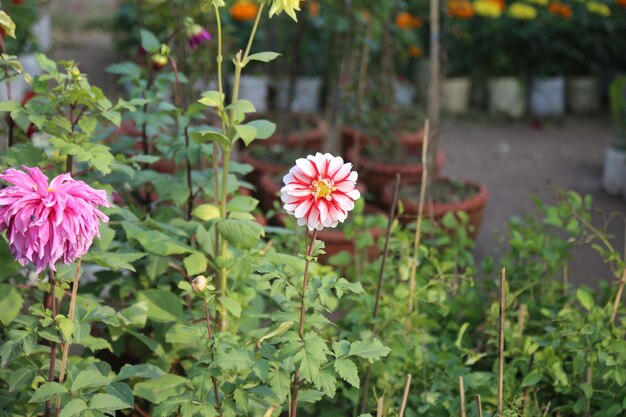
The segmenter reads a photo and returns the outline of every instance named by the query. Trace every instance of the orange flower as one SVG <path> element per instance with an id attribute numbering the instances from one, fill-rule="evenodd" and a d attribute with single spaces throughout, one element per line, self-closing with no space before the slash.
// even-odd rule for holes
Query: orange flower
<path id="1" fill-rule="evenodd" d="M 242 21 L 250 21 L 255 19 L 258 12 L 259 6 L 256 4 L 248 0 L 240 0 L 233 5 L 229 10 L 231 15 L 235 20 Z"/>
<path id="2" fill-rule="evenodd" d="M 622 7 L 626 7 L 626 0 L 616 0 L 616 4 Z"/>
<path id="3" fill-rule="evenodd" d="M 566 19 L 571 18 L 572 14 L 572 10 L 570 6 L 557 0 L 551 2 L 548 7 L 549 11 L 556 16 L 558 16 Z M 625 2 L 626 0 L 620 0 Z"/>
<path id="4" fill-rule="evenodd" d="M 315 17 L 319 16 L 320 12 L 320 5 L 319 1 L 314 0 L 309 2 L 308 3 L 308 10 L 310 15 L 314 17 Z"/>
<path id="5" fill-rule="evenodd" d="M 409 46 L 408 52 L 411 57 L 416 58 L 423 56 L 423 49 L 419 47 L 414 45 L 410 47 Z"/>
<path id="6" fill-rule="evenodd" d="M 501 11 L 504 11 L 506 7 L 506 1 L 504 0 L 490 0 L 492 1 L 496 3 L 497 3 L 500 8 Z"/>
<path id="7" fill-rule="evenodd" d="M 448 15 L 462 20 L 469 19 L 474 16 L 474 11 L 471 2 L 467 0 L 449 0 L 447 6 L 447 11 Z"/>
<path id="8" fill-rule="evenodd" d="M 395 22 L 397 27 L 403 30 L 414 29 L 421 27 L 423 23 L 422 20 L 418 17 L 406 12 L 401 12 L 396 16 L 396 20 Z"/>

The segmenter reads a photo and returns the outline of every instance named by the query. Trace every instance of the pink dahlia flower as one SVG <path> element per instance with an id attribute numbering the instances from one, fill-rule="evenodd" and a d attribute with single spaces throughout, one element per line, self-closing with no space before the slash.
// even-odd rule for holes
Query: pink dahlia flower
<path id="1" fill-rule="evenodd" d="M 14 258 L 24 267 L 29 263 L 36 265 L 37 274 L 47 267 L 54 271 L 56 263 L 61 260 L 66 264 L 72 263 L 75 259 L 84 255 L 91 246 L 94 236 L 99 236 L 99 221 L 107 222 L 109 218 L 99 210 L 98 206 L 110 207 L 105 190 L 94 190 L 84 182 L 72 179 L 69 173 L 56 176 L 49 184 L 47 178 L 39 168 L 24 167 L 25 172 L 14 169 L 9 169 L 0 174 L 0 179 L 14 184 L 0 190 L 0 232 L 6 231 L 9 246 Z"/>
<path id="2" fill-rule="evenodd" d="M 189 46 L 194 49 L 200 45 L 205 42 L 211 41 L 212 37 L 210 33 L 200 25 L 195 24 L 190 26 L 187 32 L 187 37 Z"/>
<path id="3" fill-rule="evenodd" d="M 339 222 L 344 222 L 350 210 L 354 209 L 354 202 L 360 197 L 360 193 L 356 188 L 357 172 L 352 170 L 352 164 L 344 162 L 341 157 L 335 157 L 328 153 L 323 154 L 317 152 L 315 156 L 309 155 L 306 159 L 300 158 L 283 179 L 285 185 L 281 190 L 281 197 L 286 211 L 295 216 L 299 225 L 306 225 L 311 230 L 321 230 L 325 227 L 336 227 Z"/>

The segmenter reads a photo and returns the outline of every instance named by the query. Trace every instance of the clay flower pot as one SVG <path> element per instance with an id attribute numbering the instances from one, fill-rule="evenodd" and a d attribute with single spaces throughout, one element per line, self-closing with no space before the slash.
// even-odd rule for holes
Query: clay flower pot
<path id="1" fill-rule="evenodd" d="M 432 217 L 436 223 L 441 220 L 447 212 L 455 213 L 464 212 L 469 216 L 469 225 L 468 236 L 474 240 L 477 236 L 481 226 L 484 213 L 484 209 L 488 199 L 488 190 L 484 185 L 474 182 L 466 180 L 461 180 L 462 183 L 469 187 L 472 187 L 477 191 L 466 198 L 455 201 L 442 202 L 434 201 L 432 205 L 425 204 L 423 214 L 425 218 Z M 419 198 L 417 194 L 414 198 L 399 198 L 404 208 L 405 212 L 399 219 L 402 223 L 409 223 L 416 220 L 417 215 L 419 211 Z M 394 181 L 390 181 L 384 186 L 383 197 L 383 202 L 387 207 L 391 207 Z M 403 180 L 401 186 L 401 190 L 403 185 L 415 185 L 420 183 L 414 179 Z M 449 183 L 452 181 L 447 178 L 437 178 L 436 183 Z"/>
<path id="2" fill-rule="evenodd" d="M 278 131 L 276 134 L 264 140 L 260 140 L 256 142 L 249 148 L 242 149 L 239 154 L 240 162 L 247 163 L 253 167 L 254 171 L 247 176 L 247 180 L 258 186 L 261 175 L 266 174 L 273 177 L 281 173 L 286 173 L 293 164 L 294 161 L 283 162 L 271 159 L 271 157 L 265 158 L 260 158 L 254 155 L 253 149 L 258 148 L 267 148 L 273 146 L 279 146 L 283 143 L 283 139 Z M 293 116 L 307 121 L 315 127 L 301 131 L 294 131 L 290 134 L 285 143 L 292 149 L 296 149 L 301 146 L 303 150 L 301 157 L 306 156 L 306 150 L 320 150 L 327 133 L 327 125 L 325 121 L 313 115 L 299 114 L 294 114 Z"/>
<path id="3" fill-rule="evenodd" d="M 421 129 L 403 131 L 396 133 L 397 136 L 401 144 L 411 151 L 411 154 L 416 153 L 422 146 L 424 138 L 424 131 Z M 358 130 L 350 126 L 343 126 L 341 131 L 342 145 L 342 150 L 345 155 L 354 145 L 355 139 L 358 133 L 359 134 Z M 367 135 L 362 132 L 360 134 L 360 139 L 361 143 L 366 143 L 369 139 Z"/>
<path id="4" fill-rule="evenodd" d="M 366 183 L 367 188 L 379 202 L 382 199 L 383 191 L 386 184 L 393 181 L 396 173 L 400 173 L 401 177 L 408 179 L 421 178 L 423 170 L 423 165 L 419 162 L 408 164 L 381 162 L 372 159 L 362 154 L 358 159 L 359 179 Z M 445 162 L 445 154 L 438 150 L 435 163 L 435 174 L 437 174 Z M 353 161 L 357 160 L 356 155 L 356 148 L 352 147 L 347 154 L 348 160 Z"/>

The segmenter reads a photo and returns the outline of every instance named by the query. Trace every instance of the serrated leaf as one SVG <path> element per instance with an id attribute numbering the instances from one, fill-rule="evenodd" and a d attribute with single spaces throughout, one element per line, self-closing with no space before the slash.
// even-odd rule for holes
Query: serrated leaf
<path id="1" fill-rule="evenodd" d="M 105 410 L 109 411 L 120 410 L 130 408 L 128 404 L 127 404 L 119 398 L 115 396 L 108 394 L 103 393 L 99 393 L 92 397 L 89 403 L 89 408 L 97 410 Z"/>
<path id="2" fill-rule="evenodd" d="M 68 392 L 68 390 L 62 385 L 56 382 L 47 382 L 39 387 L 32 396 L 28 403 L 36 403 L 48 401 Z"/>
<path id="3" fill-rule="evenodd" d="M 325 341 L 316 334 L 309 331 L 304 338 L 303 348 L 296 354 L 294 359 L 300 362 L 300 369 L 302 377 L 312 383 L 320 370 L 321 365 L 326 362 L 326 355 L 329 351 Z"/>
<path id="4" fill-rule="evenodd" d="M 184 385 L 187 379 L 178 375 L 168 374 L 157 378 L 135 384 L 133 391 L 134 395 L 147 400 L 153 403 L 158 404 L 170 397 L 181 394 L 184 390 Z"/>
<path id="5" fill-rule="evenodd" d="M 220 210 L 217 206 L 210 204 L 201 204 L 193 209 L 192 215 L 201 220 L 206 221 L 216 218 L 220 218 Z"/>
<path id="6" fill-rule="evenodd" d="M 325 371 L 321 371 L 314 377 L 313 382 L 316 388 L 324 392 L 328 397 L 333 398 L 336 392 L 336 377 L 331 372 Z"/>
<path id="7" fill-rule="evenodd" d="M 279 401 L 284 402 L 287 397 L 289 393 L 291 381 L 289 375 L 281 371 L 269 373 L 269 383 L 272 390 L 276 396 Z"/>
<path id="8" fill-rule="evenodd" d="M 150 364 L 145 364 L 133 365 L 125 364 L 121 369 L 115 379 L 117 381 L 121 381 L 132 378 L 139 378 L 152 379 L 157 378 L 166 374 L 162 369 L 154 365 Z"/>
<path id="9" fill-rule="evenodd" d="M 152 321 L 165 323 L 180 320 L 183 318 L 183 305 L 181 299 L 175 294 L 169 291 L 157 289 L 147 289 L 149 290 L 138 291 L 137 300 L 145 302 L 148 309 L 148 319 L 152 320 Z"/>
<path id="10" fill-rule="evenodd" d="M 337 373 L 340 377 L 351 385 L 356 388 L 360 388 L 360 380 L 358 376 L 358 370 L 354 362 L 349 359 L 345 358 L 341 358 L 336 360 L 334 364 L 334 368 Z"/>
<path id="11" fill-rule="evenodd" d="M 77 415 L 81 413 L 87 409 L 87 404 L 81 399 L 73 399 L 67 403 L 63 408 L 60 413 L 59 417 L 72 417 Z"/>
<path id="12" fill-rule="evenodd" d="M 219 299 L 220 303 L 224 306 L 229 313 L 238 318 L 241 316 L 242 309 L 241 304 L 237 301 L 229 297 L 220 297 Z"/>
<path id="13" fill-rule="evenodd" d="M 388 355 L 391 350 L 387 347 L 382 344 L 378 339 L 372 339 L 370 340 L 364 340 L 353 342 L 351 345 L 349 353 L 350 356 L 358 356 L 362 358 L 367 359 L 371 362 L 375 361 L 379 359 Z"/>
<path id="14" fill-rule="evenodd" d="M 82 389 L 89 388 L 97 388 L 106 386 L 110 384 L 111 380 L 101 374 L 98 370 L 88 369 L 79 373 L 75 378 L 71 386 L 71 392 L 76 393 Z"/>
<path id="15" fill-rule="evenodd" d="M 35 372 L 33 369 L 25 368 L 20 368 L 10 373 L 10 374 L 7 380 L 9 392 L 13 392 L 30 386 L 35 378 Z"/>
<path id="16" fill-rule="evenodd" d="M 250 367 L 252 362 L 250 358 L 246 352 L 242 350 L 236 349 L 232 349 L 226 352 L 224 351 L 219 351 L 215 358 L 215 364 L 221 368 L 225 370 L 235 370 L 242 371 Z"/>
<path id="17" fill-rule="evenodd" d="M 309 390 L 311 389 L 307 390 L 303 390 L 299 393 L 298 400 L 302 402 L 310 403 L 314 403 L 322 399 L 323 397 L 323 393 L 319 391 L 315 390 Z"/>
<path id="18" fill-rule="evenodd" d="M 208 261 L 207 257 L 203 254 L 199 252 L 195 252 L 183 259 L 183 264 L 188 275 L 198 275 L 206 272 L 208 265 Z"/>
<path id="19" fill-rule="evenodd" d="M 0 284 L 0 321 L 4 326 L 8 326 L 18 315 L 24 303 L 24 300 L 19 291 L 14 286 L 7 284 Z"/>

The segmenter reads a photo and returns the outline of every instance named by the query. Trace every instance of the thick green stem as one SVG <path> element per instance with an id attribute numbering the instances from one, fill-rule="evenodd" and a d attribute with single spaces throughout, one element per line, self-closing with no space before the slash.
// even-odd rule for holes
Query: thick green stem
<path id="1" fill-rule="evenodd" d="M 228 173 L 231 153 L 230 149 L 224 151 L 224 159 L 222 169 L 221 197 L 220 214 L 222 218 L 227 218 L 227 193 Z M 221 267 L 219 273 L 220 281 L 219 288 L 221 297 L 225 297 L 227 295 L 228 269 L 225 267 Z M 224 308 L 220 313 L 220 327 L 221 331 L 225 330 L 227 326 L 227 313 Z M 225 239 L 222 239 L 220 243 L 220 255 L 225 255 L 227 248 L 227 243 Z"/>

